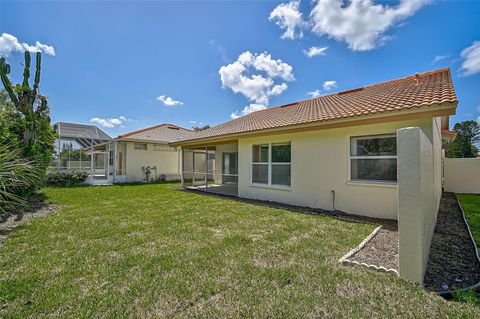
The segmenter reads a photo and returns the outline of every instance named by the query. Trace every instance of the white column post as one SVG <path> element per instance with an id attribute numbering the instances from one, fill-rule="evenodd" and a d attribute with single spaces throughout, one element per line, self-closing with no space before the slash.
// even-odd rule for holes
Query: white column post
<path id="1" fill-rule="evenodd" d="M 193 148 L 192 151 L 192 187 L 195 187 L 195 148 Z"/>
<path id="2" fill-rule="evenodd" d="M 184 188 L 184 148 L 182 147 L 180 147 L 180 171 L 181 183 L 181 187 Z"/>
<path id="3" fill-rule="evenodd" d="M 205 183 L 206 191 L 208 191 L 208 147 L 205 147 Z"/>
<path id="4" fill-rule="evenodd" d="M 61 155 L 61 151 L 60 147 L 61 143 L 61 139 L 59 136 L 58 142 L 57 155 L 58 156 L 57 163 L 57 171 L 59 171 L 60 165 Z"/>
<path id="5" fill-rule="evenodd" d="M 118 142 L 114 141 L 114 146 L 113 163 L 113 174 L 112 172 L 113 178 L 113 182 L 114 184 L 116 180 L 117 164 L 117 143 Z"/>
<path id="6" fill-rule="evenodd" d="M 109 141 L 108 143 L 107 154 L 106 158 L 107 156 L 107 163 L 106 174 L 107 184 L 108 182 L 109 177 L 110 161 L 110 155 L 111 145 Z"/>
<path id="7" fill-rule="evenodd" d="M 93 138 L 91 141 L 91 160 L 90 175 L 93 180 L 94 177 L 93 173 L 94 169 L 94 153 Z"/>

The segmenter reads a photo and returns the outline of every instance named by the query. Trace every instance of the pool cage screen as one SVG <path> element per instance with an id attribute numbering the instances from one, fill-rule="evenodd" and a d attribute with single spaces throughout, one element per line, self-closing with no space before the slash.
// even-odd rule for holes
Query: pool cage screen
<path id="1" fill-rule="evenodd" d="M 50 166 L 50 171 L 84 171 L 90 174 L 88 175 L 95 179 L 107 179 L 113 170 L 113 150 L 109 149 L 111 148 L 109 143 L 98 146 L 93 146 L 86 148 L 78 144 L 75 140 L 62 138 L 58 140 L 55 146 L 54 160 L 52 162 Z"/>
<path id="2" fill-rule="evenodd" d="M 214 147 L 190 148 L 182 148 L 182 186 L 185 188 L 225 195 L 238 196 L 238 177 L 237 152 L 220 152 Z"/>

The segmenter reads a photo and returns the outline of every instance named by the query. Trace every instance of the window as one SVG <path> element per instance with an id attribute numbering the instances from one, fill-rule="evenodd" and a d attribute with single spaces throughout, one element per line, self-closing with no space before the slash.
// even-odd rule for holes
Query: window
<path id="1" fill-rule="evenodd" d="M 147 150 L 147 143 L 134 143 L 134 150 Z"/>
<path id="2" fill-rule="evenodd" d="M 156 151 L 175 151 L 177 150 L 173 147 L 168 146 L 170 145 L 160 144 L 154 144 L 153 146 L 153 150 Z"/>
<path id="3" fill-rule="evenodd" d="M 291 143 L 280 143 L 278 144 L 269 144 L 253 145 L 252 150 L 252 183 L 260 184 L 284 186 L 291 186 Z"/>
<path id="4" fill-rule="evenodd" d="M 353 181 L 372 181 L 393 182 L 397 182 L 397 164 L 396 135 L 394 134 L 354 137 L 350 138 L 350 179 Z"/>

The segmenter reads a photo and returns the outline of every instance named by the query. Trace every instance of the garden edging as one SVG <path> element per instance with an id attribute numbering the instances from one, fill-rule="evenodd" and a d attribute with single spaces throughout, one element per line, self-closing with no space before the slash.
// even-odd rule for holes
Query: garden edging
<path id="1" fill-rule="evenodd" d="M 375 237 L 382 227 L 383 226 L 379 226 L 373 230 L 371 234 L 364 239 L 358 246 L 349 251 L 349 252 L 339 259 L 339 262 L 343 265 L 349 265 L 347 264 L 356 265 L 360 265 L 380 272 L 395 273 L 398 277 L 399 273 L 396 269 L 388 268 L 382 266 L 378 266 L 373 264 L 368 264 L 363 262 L 361 263 L 357 261 L 351 260 L 349 258 L 356 254 L 360 250 Z"/>

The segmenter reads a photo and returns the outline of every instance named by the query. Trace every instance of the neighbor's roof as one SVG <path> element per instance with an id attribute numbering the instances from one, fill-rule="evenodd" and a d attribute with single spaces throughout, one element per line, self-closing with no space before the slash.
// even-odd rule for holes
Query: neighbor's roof
<path id="1" fill-rule="evenodd" d="M 195 135 L 195 132 L 172 124 L 162 124 L 154 126 L 134 131 L 119 135 L 117 139 L 126 140 L 136 140 L 158 142 L 163 142 L 168 143 L 190 138 Z"/>
<path id="2" fill-rule="evenodd" d="M 94 145 L 111 140 L 111 137 L 97 127 L 93 125 L 89 125 L 73 123 L 62 122 L 58 122 L 54 124 L 54 128 L 60 138 L 66 138 L 75 139 L 80 144 L 84 147 Z"/>
<path id="3" fill-rule="evenodd" d="M 385 114 L 403 110 L 418 108 L 447 103 L 455 105 L 457 100 L 451 78 L 450 69 L 444 68 L 407 77 L 346 91 L 331 94 L 255 112 L 200 132 L 191 137 L 187 137 L 184 141 L 194 140 L 275 128 L 280 128 L 310 123 L 344 119 L 352 119 L 366 115 Z"/>

